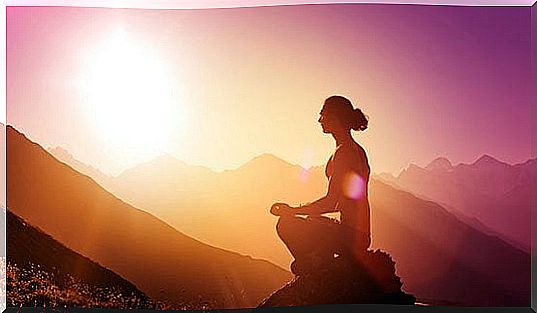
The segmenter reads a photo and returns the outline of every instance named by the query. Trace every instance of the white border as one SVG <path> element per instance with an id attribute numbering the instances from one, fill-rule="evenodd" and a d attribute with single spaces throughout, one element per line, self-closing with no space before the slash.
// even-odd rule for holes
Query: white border
<path id="1" fill-rule="evenodd" d="M 6 97 L 6 20 L 6 7 L 4 2 L 0 7 L 1 24 L 0 29 L 1 52 L 0 71 L 2 74 L 0 79 L 0 83 L 2 86 L 0 89 L 0 96 L 2 100 L 0 102 L 0 123 L 7 126 Z M 3 258 L 4 262 L 0 269 L 0 272 L 4 278 L 1 286 L 0 284 L 0 311 L 4 311 L 6 309 L 7 299 L 7 290 L 6 286 L 7 274 L 7 228 L 6 214 L 0 207 L 0 222 L 4 227 L 5 232 L 2 234 L 3 251 L 0 251 L 0 258 Z M 7 195 L 7 179 L 6 164 L 0 164 L 4 168 L 2 172 L 3 175 L 0 175 L 0 179 L 4 180 L 4 190 L 0 190 L 4 195 Z M 7 153 L 6 146 L 6 137 L 0 138 L 0 153 Z M 7 129 L 3 125 L 4 129 L 4 134 L 6 134 Z M 7 206 L 7 197 L 5 197 L 6 201 L 5 205 Z"/>
<path id="2" fill-rule="evenodd" d="M 91 7 L 134 8 L 157 9 L 194 9 L 217 8 L 252 7 L 282 5 L 349 3 L 392 4 L 448 5 L 471 6 L 533 6 L 537 0 L 440 0 L 418 1 L 376 0 L 365 1 L 361 0 L 327 0 L 323 1 L 303 0 L 5 0 L 0 7 L 0 14 L 2 21 L 0 28 L 1 54 L 2 60 L 0 70 L 2 74 L 0 81 L 2 85 L 0 93 L 1 100 L 0 109 L 0 123 L 7 125 L 6 96 L 6 6 L 68 6 Z M 0 313 L 6 309 L 6 294 L 0 294 Z M 7 257 L 6 232 L 2 238 L 5 249 L 0 252 L 0 257 Z M 0 223 L 6 226 L 6 214 L 0 211 Z M 4 279 L 0 291 L 6 291 L 6 283 Z M 6 145 L 6 137 L 0 139 L 0 144 Z M 3 267 L 0 271 L 6 274 L 6 267 Z M 6 189 L 0 191 L 6 194 Z M 0 177 L 1 180 L 7 177 Z M 7 267 L 7 262 L 3 263 Z"/>
<path id="3" fill-rule="evenodd" d="M 0 71 L 2 74 L 0 81 L 0 83 L 2 86 L 0 89 L 0 96 L 2 100 L 0 102 L 0 123 L 6 125 L 6 61 L 6 15 L 6 7 L 5 0 L 3 4 L 0 8 L 0 14 L 2 21 L 0 28 L 1 38 L 0 37 L 1 44 L 1 48 L 0 46 L 1 51 L 0 56 L 2 59 L 0 69 Z"/>
<path id="4" fill-rule="evenodd" d="M 6 6 L 68 6 L 91 7 L 132 8 L 159 9 L 193 9 L 216 8 L 254 7 L 263 6 L 292 5 L 309 4 L 341 4 L 358 3 L 381 4 L 410 4 L 433 5 L 481 6 L 532 6 L 537 0 L 409 0 L 404 1 L 392 0 L 5 0 Z"/>

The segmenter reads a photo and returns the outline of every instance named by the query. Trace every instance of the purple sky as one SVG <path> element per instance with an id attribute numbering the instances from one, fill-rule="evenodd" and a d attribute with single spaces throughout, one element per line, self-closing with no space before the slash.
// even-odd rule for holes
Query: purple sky
<path id="1" fill-rule="evenodd" d="M 223 101 L 220 106 L 224 108 L 234 88 L 239 92 L 259 87 L 267 102 L 243 103 L 234 107 L 241 116 L 252 116 L 247 132 L 253 131 L 263 144 L 250 149 L 242 144 L 243 154 L 226 155 L 218 142 L 233 145 L 229 139 L 218 140 L 205 148 L 197 146 L 173 147 L 168 152 L 184 160 L 219 168 L 234 167 L 262 152 L 270 152 L 294 163 L 302 162 L 304 148 L 311 152 L 314 164 L 322 164 L 333 148 L 332 143 L 321 134 L 315 122 L 322 99 L 334 93 L 349 95 L 371 118 L 370 129 L 357 136 L 368 151 L 375 172 L 388 171 L 396 173 L 410 162 L 424 165 L 436 157 L 445 156 L 455 163 L 472 162 L 485 153 L 510 163 L 519 163 L 536 156 L 533 126 L 536 118 L 531 96 L 530 35 L 530 8 L 493 8 L 399 5 L 356 5 L 316 5 L 210 10 L 131 10 L 59 8 L 8 8 L 7 41 L 7 122 L 26 132 L 34 139 L 46 146 L 62 145 L 83 161 L 113 173 L 129 166 L 90 134 L 77 120 L 77 99 L 65 85 L 77 64 L 76 52 L 90 45 L 107 30 L 107 24 L 119 21 L 137 36 L 158 44 L 163 54 L 170 57 L 170 68 L 180 67 L 190 80 L 184 84 L 193 92 L 203 86 L 228 85 L 229 95 L 220 95 L 207 88 L 204 95 L 191 98 L 193 106 L 209 98 Z M 289 117 L 287 128 L 277 129 L 265 122 L 282 119 Z M 291 149 L 298 139 L 288 134 L 290 130 L 309 146 Z M 221 163 L 215 165 L 206 155 L 220 153 Z M 238 69 L 244 76 L 234 84 L 232 73 Z M 196 147 L 204 154 L 195 155 Z M 251 105 L 259 105 L 253 113 Z M 269 142 L 271 137 L 282 140 Z"/>

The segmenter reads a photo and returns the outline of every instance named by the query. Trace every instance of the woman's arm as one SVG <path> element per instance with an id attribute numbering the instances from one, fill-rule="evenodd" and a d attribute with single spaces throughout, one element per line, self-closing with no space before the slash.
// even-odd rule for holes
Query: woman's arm
<path id="1" fill-rule="evenodd" d="M 327 195 L 314 201 L 298 207 L 293 208 L 293 214 L 297 215 L 318 215 L 337 211 L 336 206 L 337 201 L 333 201 L 333 199 Z"/>

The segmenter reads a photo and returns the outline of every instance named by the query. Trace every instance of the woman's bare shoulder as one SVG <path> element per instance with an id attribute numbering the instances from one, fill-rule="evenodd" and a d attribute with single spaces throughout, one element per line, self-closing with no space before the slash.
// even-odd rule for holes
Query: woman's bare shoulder
<path id="1" fill-rule="evenodd" d="M 355 143 L 356 144 L 342 145 L 337 148 L 334 154 L 334 160 L 351 161 L 367 161 L 367 156 L 365 151 L 359 144 Z"/>
<path id="2" fill-rule="evenodd" d="M 343 171 L 351 170 L 365 175 L 370 172 L 370 169 L 368 159 L 364 149 L 357 144 L 356 145 L 340 146 L 336 151 L 334 155 L 334 166 L 339 169 Z"/>

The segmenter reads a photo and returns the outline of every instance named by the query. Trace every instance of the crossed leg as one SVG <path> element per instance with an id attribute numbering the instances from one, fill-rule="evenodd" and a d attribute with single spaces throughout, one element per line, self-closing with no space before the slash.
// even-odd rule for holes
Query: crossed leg
<path id="1" fill-rule="evenodd" d="M 281 216 L 276 226 L 277 233 L 295 259 L 291 266 L 292 272 L 296 275 L 301 275 L 314 270 L 334 258 L 334 254 L 345 256 L 355 260 L 360 260 L 371 244 L 370 236 L 363 233 L 355 229 L 341 224 L 337 221 L 323 216 L 309 217 L 289 216 Z"/>
<path id="2" fill-rule="evenodd" d="M 343 246 L 345 238 L 342 235 L 342 227 L 337 221 L 324 217 L 309 217 L 305 218 L 296 216 L 281 216 L 276 226 L 277 233 L 295 259 L 291 267 L 292 272 L 297 275 L 300 275 L 313 270 L 334 257 L 334 253 L 339 253 Z"/>

